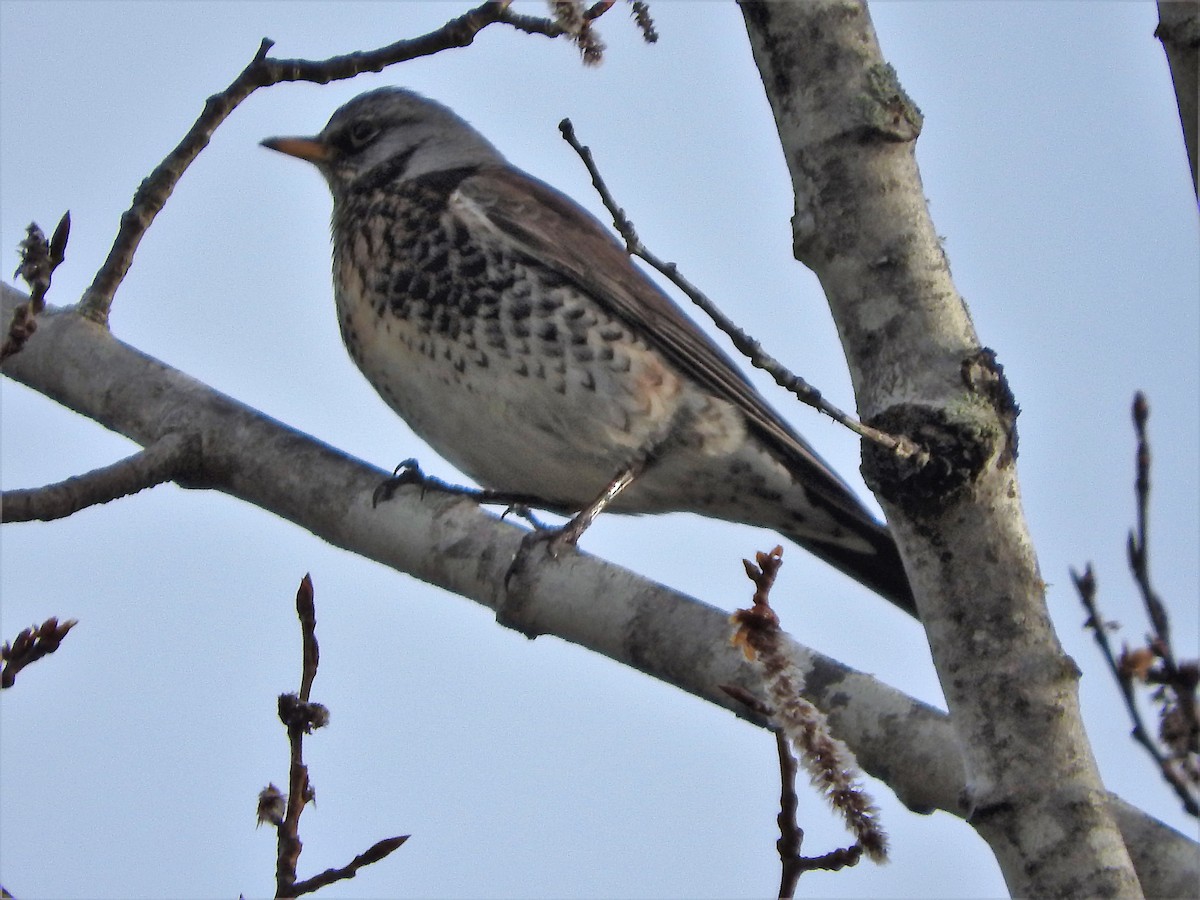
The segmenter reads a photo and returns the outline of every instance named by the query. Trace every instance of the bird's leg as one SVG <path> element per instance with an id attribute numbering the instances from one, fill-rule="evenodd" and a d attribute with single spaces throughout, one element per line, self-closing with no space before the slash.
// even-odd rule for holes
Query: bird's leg
<path id="1" fill-rule="evenodd" d="M 420 485 L 422 499 L 427 488 L 432 487 L 442 492 L 471 498 L 481 505 L 506 505 L 502 518 L 512 514 L 524 519 L 539 531 L 555 530 L 539 521 L 532 513 L 532 508 L 546 509 L 557 512 L 567 512 L 571 508 L 569 504 L 528 494 L 475 488 L 453 484 L 422 472 L 416 458 L 409 458 L 400 463 L 394 470 L 392 475 L 378 485 L 372 495 L 373 507 L 392 499 L 399 488 L 408 485 Z"/>
<path id="2" fill-rule="evenodd" d="M 542 531 L 551 529 L 553 527 L 546 524 L 536 517 L 529 505 L 523 502 L 518 501 L 510 503 L 501 515 L 502 520 L 511 514 L 526 521 L 537 531 Z"/>
<path id="3" fill-rule="evenodd" d="M 645 461 L 640 459 L 620 472 L 595 499 L 558 530 L 557 540 L 558 548 L 567 545 L 574 545 L 601 512 L 608 507 L 611 502 L 640 475 L 645 466 Z M 551 554 L 556 555 L 557 549 L 552 546 Z"/>
<path id="4" fill-rule="evenodd" d="M 505 586 L 509 585 L 513 577 L 520 574 L 526 566 L 531 549 L 535 544 L 544 543 L 549 556 L 556 557 L 564 546 L 573 546 L 601 512 L 644 471 L 648 460 L 644 457 L 640 457 L 620 471 L 597 497 L 560 528 L 552 528 L 534 531 L 524 537 L 505 577 Z"/>
<path id="5" fill-rule="evenodd" d="M 482 489 L 472 495 L 482 505 L 502 505 L 507 508 L 502 516 L 512 513 L 527 519 L 539 529 L 546 527 L 534 522 L 528 511 L 534 508 L 568 515 L 573 508 L 572 504 L 532 494 L 486 489 Z"/>

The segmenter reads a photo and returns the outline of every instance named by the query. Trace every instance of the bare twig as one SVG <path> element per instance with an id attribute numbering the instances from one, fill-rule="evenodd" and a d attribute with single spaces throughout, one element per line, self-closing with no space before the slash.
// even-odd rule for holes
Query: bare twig
<path id="1" fill-rule="evenodd" d="M 1072 570 L 1071 575 L 1088 616 L 1084 626 L 1090 628 L 1105 660 L 1118 685 L 1133 726 L 1131 736 L 1146 750 L 1189 814 L 1200 817 L 1200 767 L 1196 764 L 1200 748 L 1200 726 L 1197 722 L 1196 692 L 1200 669 L 1196 661 L 1178 662 L 1172 646 L 1168 613 L 1152 584 L 1149 568 L 1148 524 L 1151 452 L 1146 428 L 1150 405 L 1140 390 L 1134 397 L 1132 412 L 1137 438 L 1135 489 L 1137 504 L 1137 525 L 1128 538 L 1128 561 L 1153 630 L 1145 647 L 1132 649 L 1125 647 L 1117 657 L 1107 635 L 1116 626 L 1104 620 L 1097 605 L 1097 581 L 1090 562 L 1082 575 Z M 1135 680 L 1159 685 L 1153 696 L 1160 706 L 1159 737 L 1171 752 L 1165 752 L 1144 721 L 1136 701 Z"/>
<path id="2" fill-rule="evenodd" d="M 406 842 L 410 836 L 406 835 L 383 839 L 342 867 L 328 869 L 317 875 L 293 885 L 292 896 L 298 896 L 313 892 L 324 886 L 353 877 L 359 869 L 383 859 Z"/>
<path id="3" fill-rule="evenodd" d="M 781 861 L 780 899 L 794 897 L 800 876 L 806 872 L 820 870 L 837 870 L 844 867 L 856 865 L 862 854 L 862 845 L 858 843 L 815 857 L 805 857 L 801 855 L 804 833 L 797 820 L 799 799 L 795 787 L 798 768 L 786 736 L 777 725 L 770 725 L 775 737 L 780 771 L 781 796 L 780 811 L 777 820 L 781 832 L 777 845 Z M 723 691 L 769 721 L 774 719 L 774 710 L 747 690 L 738 685 L 720 685 Z"/>
<path id="4" fill-rule="evenodd" d="M 1072 569 L 1071 576 L 1087 614 L 1085 626 L 1090 629 L 1103 657 L 1119 687 L 1128 713 L 1133 724 L 1132 737 L 1147 750 L 1161 770 L 1167 769 L 1166 760 L 1154 740 L 1142 717 L 1136 701 L 1131 674 L 1128 668 L 1120 665 L 1108 636 L 1109 631 L 1114 629 L 1115 624 L 1104 620 L 1097 603 L 1097 580 L 1090 562 L 1081 574 Z"/>
<path id="5" fill-rule="evenodd" d="M 778 546 L 770 553 L 757 553 L 755 563 L 744 561 L 746 572 L 756 586 L 752 608 L 739 610 L 731 617 L 736 629 L 731 640 L 760 668 L 771 708 L 770 720 L 780 733 L 781 801 L 779 850 L 783 867 L 779 896 L 792 896 L 800 874 L 813 869 L 852 864 L 863 851 L 876 862 L 887 861 L 887 839 L 878 822 L 878 811 L 861 785 L 857 763 L 848 747 L 830 733 L 825 715 L 801 695 L 804 684 L 803 676 L 784 653 L 778 616 L 770 606 L 768 597 L 781 564 L 782 549 Z M 804 833 L 795 820 L 797 802 L 794 790 L 795 769 L 789 746 L 809 774 L 812 783 L 842 817 L 857 840 L 853 846 L 821 857 L 807 858 L 798 855 Z"/>
<path id="6" fill-rule="evenodd" d="M 199 470 L 201 450 L 197 436 L 170 433 L 138 452 L 115 463 L 57 483 L 33 489 L 6 490 L 0 497 L 0 521 L 7 523 L 37 520 L 46 521 L 67 517 L 85 508 L 114 500 L 169 481 L 193 478 Z"/>
<path id="7" fill-rule="evenodd" d="M 799 399 L 865 439 L 869 440 L 903 458 L 911 458 L 916 466 L 924 466 L 928 461 L 929 453 L 907 437 L 891 435 L 860 422 L 823 398 L 821 392 L 765 351 L 759 342 L 747 334 L 730 319 L 701 291 L 680 273 L 676 264 L 664 261 L 644 245 L 631 222 L 608 189 L 595 163 L 590 149 L 580 143 L 569 119 L 563 119 L 558 127 L 564 138 L 581 158 L 602 201 L 612 217 L 616 229 L 625 243 L 628 253 L 641 259 L 672 282 L 696 305 L 702 310 L 752 364 L 770 374 L 777 384 Z"/>
<path id="8" fill-rule="evenodd" d="M 12 687 L 19 671 L 39 659 L 56 651 L 68 632 L 77 624 L 77 620 L 71 619 L 61 622 L 55 617 L 51 617 L 39 626 L 35 625 L 21 631 L 11 643 L 6 642 L 0 649 L 0 659 L 3 663 L 3 668 L 0 672 L 0 688 L 6 689 Z"/>
<path id="9" fill-rule="evenodd" d="M 65 259 L 65 254 L 70 228 L 70 215 L 68 210 L 61 218 L 51 239 L 47 241 L 40 227 L 34 222 L 27 227 L 27 234 L 19 246 L 21 260 L 15 274 L 30 286 L 30 299 L 16 308 L 3 343 L 0 347 L 0 362 L 18 352 L 37 328 L 36 317 L 45 309 L 45 296 L 49 289 L 54 271 Z"/>
<path id="10" fill-rule="evenodd" d="M 795 785 L 798 768 L 786 736 L 780 731 L 776 731 L 775 735 L 781 782 L 780 812 L 777 818 L 780 831 L 777 847 L 781 862 L 781 877 L 778 896 L 782 898 L 794 898 L 800 877 L 804 871 L 801 853 L 805 833 L 797 820 L 799 801 Z"/>
<path id="11" fill-rule="evenodd" d="M 287 730 L 289 745 L 289 790 L 286 800 L 275 784 L 269 784 L 258 796 L 258 821 L 274 824 L 277 830 L 276 897 L 294 898 L 341 880 L 352 878 L 362 867 L 381 860 L 397 849 L 408 839 L 407 835 L 383 839 L 342 867 L 328 869 L 318 875 L 303 881 L 297 881 L 296 869 L 303 846 L 299 834 L 299 821 L 305 807 L 315 796 L 303 758 L 303 737 L 328 724 L 329 716 L 327 708 L 310 700 L 311 690 L 319 663 L 319 649 L 315 631 L 316 624 L 314 594 L 311 578 L 306 573 L 296 594 L 296 606 L 302 632 L 303 659 L 300 693 L 284 694 L 278 698 L 279 715 Z"/>
<path id="12" fill-rule="evenodd" d="M 1165 730 L 1174 733 L 1175 740 L 1171 742 L 1171 760 L 1174 764 L 1164 774 L 1173 785 L 1178 781 L 1191 783 L 1186 810 L 1200 818 L 1200 772 L 1196 764 L 1200 749 L 1200 725 L 1197 714 L 1197 663 L 1180 664 L 1174 652 L 1167 609 L 1152 584 L 1149 565 L 1148 524 L 1151 480 L 1150 473 L 1151 454 L 1147 428 L 1150 409 L 1146 396 L 1138 390 L 1131 406 L 1137 440 L 1135 491 L 1137 499 L 1137 526 L 1128 539 L 1129 563 L 1143 600 L 1152 631 L 1149 648 L 1159 665 L 1146 671 L 1143 677 L 1162 686 L 1156 697 L 1160 705 L 1160 734 Z M 1167 724 L 1172 718 L 1178 721 L 1172 725 Z"/>
<path id="13" fill-rule="evenodd" d="M 300 694 L 282 694 L 278 700 L 279 715 L 287 730 L 290 754 L 287 803 L 284 817 L 277 830 L 276 897 L 294 897 L 297 865 L 303 846 L 299 833 L 299 820 L 307 803 L 315 797 L 303 759 L 303 737 L 318 726 L 316 722 L 323 718 L 322 725 L 327 721 L 327 713 L 308 702 L 319 658 L 316 648 L 315 625 L 315 607 L 311 577 L 306 573 L 296 594 L 296 606 L 302 632 L 303 659 Z"/>
<path id="14" fill-rule="evenodd" d="M 1148 401 L 1141 391 L 1135 394 L 1132 411 L 1138 443 L 1136 458 L 1135 492 L 1137 503 L 1137 516 L 1136 531 L 1130 533 L 1128 540 L 1128 553 L 1130 565 L 1141 593 L 1147 613 L 1156 636 L 1170 647 L 1169 620 L 1165 607 L 1152 586 L 1149 570 L 1148 551 L 1148 513 L 1151 481 L 1150 476 L 1151 453 L 1146 429 L 1149 413 Z"/>
<path id="15" fill-rule="evenodd" d="M 186 169 L 209 142 L 217 127 L 255 90 L 283 82 L 305 81 L 323 84 L 352 77 L 364 72 L 378 72 L 391 65 L 448 49 L 469 46 L 481 30 L 493 24 L 504 24 L 528 33 L 556 37 L 565 33 L 554 21 L 511 12 L 508 0 L 490 0 L 421 37 L 398 41 L 375 50 L 350 53 L 322 60 L 276 59 L 267 55 L 274 42 L 265 38 L 251 61 L 226 89 L 208 98 L 203 111 L 183 139 L 140 185 L 128 210 L 121 217 L 119 231 L 108 256 L 81 300 L 80 311 L 101 324 L 106 323 L 116 290 L 124 279 L 143 235 L 165 204 Z"/>

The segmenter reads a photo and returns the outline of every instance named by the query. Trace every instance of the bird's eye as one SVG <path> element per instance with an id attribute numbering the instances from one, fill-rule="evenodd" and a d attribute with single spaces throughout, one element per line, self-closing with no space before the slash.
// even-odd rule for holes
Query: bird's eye
<path id="1" fill-rule="evenodd" d="M 346 134 L 347 144 L 351 150 L 358 150 L 373 140 L 379 132 L 379 127 L 369 121 L 357 121 L 351 125 Z"/>

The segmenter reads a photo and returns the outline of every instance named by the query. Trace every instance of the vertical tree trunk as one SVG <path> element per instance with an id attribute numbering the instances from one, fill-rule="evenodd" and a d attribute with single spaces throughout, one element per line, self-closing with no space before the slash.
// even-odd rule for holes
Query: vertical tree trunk
<path id="1" fill-rule="evenodd" d="M 930 220 L 914 155 L 922 117 L 883 58 L 865 4 L 844 0 L 798 3 L 742 3 L 743 14 L 791 173 L 796 204 L 793 225 L 795 256 L 817 274 L 827 295 L 849 362 L 861 416 L 877 427 L 916 439 L 933 457 L 923 468 L 867 447 L 863 472 L 882 503 L 904 556 L 967 769 L 971 822 L 992 847 L 1014 896 L 1139 896 L 1140 886 L 1110 812 L 1078 709 L 1077 670 L 1053 632 L 1044 602 L 1044 588 L 1021 508 L 1015 468 L 1017 410 L 994 355 L 980 346 Z"/>

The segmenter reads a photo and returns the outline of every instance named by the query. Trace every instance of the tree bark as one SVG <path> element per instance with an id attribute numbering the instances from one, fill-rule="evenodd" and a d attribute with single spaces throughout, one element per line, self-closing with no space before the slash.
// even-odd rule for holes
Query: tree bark
<path id="1" fill-rule="evenodd" d="M 992 847 L 1013 896 L 1140 896 L 1141 889 L 1113 816 L 1085 733 L 1077 698 L 1078 671 L 1055 637 L 1044 601 L 1044 587 L 1022 513 L 1015 467 L 1017 410 L 993 353 L 981 347 L 930 219 L 914 154 L 922 116 L 883 57 L 864 2 L 823 0 L 803 3 L 742 3 L 744 18 L 791 174 L 795 199 L 793 226 L 795 257 L 814 271 L 824 288 L 847 355 L 861 417 L 871 425 L 912 438 L 934 454 L 934 462 L 917 471 L 868 448 L 863 471 L 885 510 L 908 570 L 966 766 L 968 819 Z"/>
<path id="2" fill-rule="evenodd" d="M 1198 131 L 1200 127 L 1200 112 L 1198 108 L 1198 95 L 1200 91 L 1200 3 L 1195 0 L 1158 0 L 1160 23 L 1155 33 L 1161 41 L 1168 60 L 1177 101 L 1194 190 L 1200 198 L 1200 164 L 1198 160 Z"/>
<path id="3" fill-rule="evenodd" d="M 566 553 L 557 564 L 536 567 L 525 579 L 525 593 L 511 598 L 503 590 L 504 574 L 524 532 L 488 514 L 467 499 L 412 487 L 375 510 L 370 496 L 387 473 L 341 453 L 254 410 L 117 340 L 106 328 L 70 310 L 47 309 L 26 348 L 3 364 L 3 374 L 145 446 L 177 433 L 200 443 L 201 462 L 189 461 L 186 486 L 223 491 L 288 520 L 335 545 L 493 608 L 500 622 L 530 635 L 551 634 L 591 649 L 763 725 L 719 687 L 729 683 L 757 693 L 761 680 L 731 644 L 728 613 L 583 553 Z M 788 651 L 806 680 L 806 695 L 827 713 L 835 733 L 852 748 L 864 770 L 888 784 L 907 807 L 922 814 L 939 810 L 966 815 L 963 761 L 947 715 L 791 640 Z M 1200 850 L 1194 842 L 1115 796 L 1108 795 L 1148 893 L 1158 896 L 1186 896 L 1200 877 Z M 8 321 L 25 296 L 0 283 L 0 321 Z"/>

